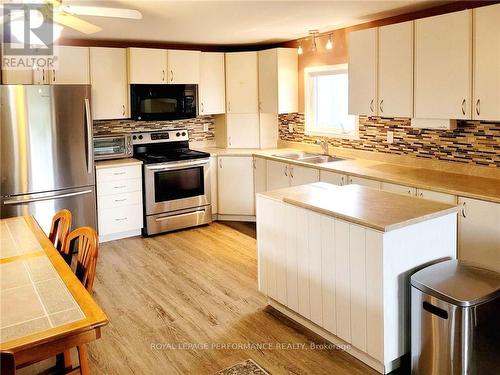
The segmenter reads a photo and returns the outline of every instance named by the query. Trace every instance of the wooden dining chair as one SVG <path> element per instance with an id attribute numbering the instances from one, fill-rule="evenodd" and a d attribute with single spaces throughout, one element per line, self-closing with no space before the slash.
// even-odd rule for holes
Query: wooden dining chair
<path id="1" fill-rule="evenodd" d="M 15 375 L 16 371 L 15 358 L 13 353 L 8 351 L 1 351 L 0 356 L 0 363 L 1 375 Z"/>
<path id="2" fill-rule="evenodd" d="M 80 281 L 89 293 L 92 293 L 93 286 L 96 270 L 98 251 L 98 236 L 95 230 L 89 227 L 82 227 L 70 232 L 65 243 L 64 253 L 71 254 L 75 248 L 77 251 L 77 258 L 75 274 Z M 84 375 L 89 373 L 88 357 L 87 350 L 85 345 L 77 346 L 80 367 L 79 372 Z M 65 368 L 71 367 L 71 356 L 68 350 L 64 354 Z M 73 374 L 75 370 L 73 368 L 69 373 Z"/>
<path id="3" fill-rule="evenodd" d="M 63 257 L 68 264 L 71 264 L 71 258 L 69 254 L 65 252 L 66 247 L 66 243 L 67 237 L 71 229 L 72 219 L 72 215 L 70 211 L 66 209 L 63 209 L 55 214 L 53 218 L 49 234 L 49 240 L 53 243 L 55 247 Z"/>

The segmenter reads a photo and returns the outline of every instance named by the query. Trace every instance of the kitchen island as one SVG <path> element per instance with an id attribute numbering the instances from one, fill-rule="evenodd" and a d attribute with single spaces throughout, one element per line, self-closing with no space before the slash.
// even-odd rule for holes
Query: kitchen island
<path id="1" fill-rule="evenodd" d="M 399 366 L 401 357 L 409 351 L 409 276 L 422 267 L 438 260 L 456 258 L 457 240 L 457 206 L 395 194 L 357 185 L 337 186 L 324 183 L 314 183 L 257 194 L 258 282 L 260 291 L 268 296 L 269 305 L 330 341 L 347 349 L 349 353 L 382 373 L 388 373 Z"/>

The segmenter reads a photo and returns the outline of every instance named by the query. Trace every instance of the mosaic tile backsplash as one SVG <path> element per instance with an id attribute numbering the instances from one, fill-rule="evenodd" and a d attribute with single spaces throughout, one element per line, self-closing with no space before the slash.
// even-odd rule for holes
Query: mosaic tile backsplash
<path id="1" fill-rule="evenodd" d="M 459 121 L 457 129 L 450 131 L 411 128 L 409 118 L 386 118 L 359 116 L 359 140 L 350 140 L 334 138 L 328 138 L 328 142 L 333 146 L 375 152 L 404 155 L 462 163 L 471 163 L 484 166 L 500 167 L 500 122 Z M 304 135 L 304 115 L 300 113 L 292 113 L 279 115 L 279 136 L 280 140 L 309 143 L 315 143 L 317 137 Z M 394 140 L 392 144 L 387 143 L 387 131 L 394 131 Z M 289 133 L 289 124 L 293 124 L 293 132 Z"/>
<path id="2" fill-rule="evenodd" d="M 115 134 L 148 131 L 163 130 L 188 129 L 189 139 L 192 142 L 210 141 L 215 140 L 215 124 L 213 116 L 200 116 L 196 118 L 183 120 L 165 121 L 137 121 L 128 119 L 118 120 L 104 120 L 94 121 L 94 135 L 98 135 Z M 203 130 L 206 125 L 208 127 L 208 131 Z"/>

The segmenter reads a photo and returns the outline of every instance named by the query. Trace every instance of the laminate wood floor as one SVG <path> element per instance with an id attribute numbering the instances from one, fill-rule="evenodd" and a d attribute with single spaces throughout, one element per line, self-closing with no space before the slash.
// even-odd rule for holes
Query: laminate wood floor
<path id="1" fill-rule="evenodd" d="M 94 286 L 94 297 L 108 315 L 110 322 L 103 330 L 102 338 L 88 345 L 92 374 L 212 374 L 235 363 L 251 358 L 272 374 L 377 374 L 372 369 L 340 350 L 311 349 L 311 343 L 322 343 L 319 338 L 288 321 L 273 310 L 266 307 L 266 298 L 257 291 L 256 241 L 252 237 L 220 223 L 214 223 L 208 226 L 147 238 L 132 238 L 105 243 L 100 246 L 96 280 Z M 21 370 L 19 374 L 38 373 L 51 364 L 49 360 Z"/>

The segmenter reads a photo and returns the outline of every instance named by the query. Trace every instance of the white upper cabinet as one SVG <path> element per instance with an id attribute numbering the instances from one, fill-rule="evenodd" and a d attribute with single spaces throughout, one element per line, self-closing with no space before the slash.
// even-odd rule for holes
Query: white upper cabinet
<path id="1" fill-rule="evenodd" d="M 168 83 L 173 84 L 198 84 L 200 80 L 200 51 L 178 50 L 168 50 L 168 55 L 167 59 L 168 63 Z"/>
<path id="2" fill-rule="evenodd" d="M 2 84 L 33 84 L 33 70 L 29 69 L 24 69 L 20 70 L 16 69 L 3 69 L 2 72 Z"/>
<path id="3" fill-rule="evenodd" d="M 90 74 L 92 89 L 92 112 L 95 120 L 106 119 L 119 119 L 128 117 L 128 98 L 127 75 L 126 50 L 122 48 L 112 48 L 90 47 Z"/>
<path id="4" fill-rule="evenodd" d="M 259 51 L 258 56 L 259 92 L 259 108 L 261 113 L 290 113 L 298 111 L 298 58 L 296 49 L 292 48 L 276 48 L 268 50 Z"/>
<path id="5" fill-rule="evenodd" d="M 349 114 L 360 114 L 374 116 L 378 114 L 377 95 L 377 43 L 378 35 L 377 28 L 372 28 L 349 33 L 349 63 L 348 67 L 349 73 Z"/>
<path id="6" fill-rule="evenodd" d="M 425 119 L 471 119 L 471 81 L 472 48 L 471 43 L 472 19 L 470 10 L 457 12 L 415 20 L 415 62 L 414 117 Z"/>
<path id="7" fill-rule="evenodd" d="M 473 98 L 472 115 L 473 119 L 500 121 L 500 9 L 500 4 L 488 6 L 477 8 L 473 10 L 473 22 L 474 26 L 473 41 L 474 50 L 473 93 Z"/>
<path id="8" fill-rule="evenodd" d="M 225 66 L 224 53 L 210 52 L 202 52 L 200 58 L 200 73 L 199 96 L 199 111 L 200 115 L 208 115 L 225 113 Z"/>
<path id="9" fill-rule="evenodd" d="M 412 117 L 413 113 L 413 22 L 404 22 L 379 28 L 378 71 L 378 112 L 380 116 L 389 117 Z"/>
<path id="10" fill-rule="evenodd" d="M 240 114 L 258 113 L 258 73 L 257 52 L 237 52 L 226 54 L 226 112 Z"/>
<path id="11" fill-rule="evenodd" d="M 129 83 L 134 84 L 158 84 L 167 83 L 167 76 L 166 72 L 167 66 L 167 51 L 162 49 L 134 48 L 128 48 L 129 76 Z"/>
<path id="12" fill-rule="evenodd" d="M 54 46 L 54 53 L 57 57 L 57 69 L 51 70 L 50 73 L 50 84 L 90 84 L 89 59 L 89 47 L 59 46 Z"/>
<path id="13" fill-rule="evenodd" d="M 226 131 L 227 139 L 226 143 L 228 148 L 260 148 L 259 133 L 259 113 L 251 114 L 235 114 L 231 113 L 226 115 L 226 125 L 227 129 Z"/>

